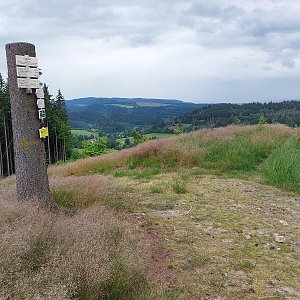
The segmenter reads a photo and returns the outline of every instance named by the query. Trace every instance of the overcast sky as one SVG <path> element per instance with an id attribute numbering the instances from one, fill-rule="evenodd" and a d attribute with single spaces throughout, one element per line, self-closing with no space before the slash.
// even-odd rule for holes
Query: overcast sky
<path id="1" fill-rule="evenodd" d="M 5 44 L 10 42 L 25 41 L 35 44 L 40 67 L 44 70 L 41 80 L 46 82 L 54 95 L 59 87 L 66 99 L 91 96 L 100 97 L 138 97 L 176 99 L 195 102 L 234 102 L 263 101 L 285 99 L 300 99 L 300 1 L 292 0 L 196 0 L 49 0 L 45 1 L 27 0 L 0 0 L 0 72 L 6 74 Z"/>

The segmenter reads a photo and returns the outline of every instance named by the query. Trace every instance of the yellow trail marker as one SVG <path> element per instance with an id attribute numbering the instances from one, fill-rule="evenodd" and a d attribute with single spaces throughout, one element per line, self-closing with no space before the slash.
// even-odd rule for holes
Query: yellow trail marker
<path id="1" fill-rule="evenodd" d="M 48 127 L 41 127 L 43 128 L 39 129 L 39 132 L 40 138 L 44 138 L 48 137 L 49 133 L 48 132 Z"/>

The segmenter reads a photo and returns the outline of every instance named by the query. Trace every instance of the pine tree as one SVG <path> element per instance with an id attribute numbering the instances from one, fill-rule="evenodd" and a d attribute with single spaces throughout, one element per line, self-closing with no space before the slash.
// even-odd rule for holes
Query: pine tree
<path id="1" fill-rule="evenodd" d="M 68 123 L 68 118 L 65 101 L 60 89 L 59 88 L 56 98 L 54 110 L 55 110 L 55 117 L 56 121 L 55 122 L 57 125 L 57 130 L 59 153 L 59 160 L 65 161 L 65 160 L 71 156 L 73 144 L 72 139 L 71 129 L 69 124 Z"/>
<path id="2" fill-rule="evenodd" d="M 12 136 L 11 115 L 10 110 L 9 91 L 8 86 L 0 73 L 0 153 L 1 157 L 0 162 L 1 166 L 0 167 L 0 177 L 4 177 L 4 174 L 11 175 L 14 171 L 14 164 L 13 149 Z"/>
<path id="3" fill-rule="evenodd" d="M 48 159 L 49 163 L 54 163 L 58 161 L 66 161 L 71 156 L 73 144 L 72 141 L 71 129 L 68 123 L 68 118 L 66 109 L 65 100 L 60 90 L 58 90 L 58 94 L 54 100 L 53 96 L 49 93 L 48 86 L 44 84 L 44 92 L 47 121 L 49 132 L 47 152 L 48 152 Z"/>
<path id="4" fill-rule="evenodd" d="M 43 88 L 44 92 L 46 115 L 46 125 L 49 130 L 49 135 L 45 144 L 46 156 L 48 164 L 54 163 L 60 160 L 64 161 L 71 157 L 73 144 L 70 125 L 69 127 L 65 101 L 60 89 L 55 100 L 49 92 L 49 87 L 45 84 Z M 14 154 L 12 138 L 12 127 L 10 105 L 10 98 L 8 86 L 0 72 L 0 178 L 13 174 L 15 170 L 14 161 Z"/>

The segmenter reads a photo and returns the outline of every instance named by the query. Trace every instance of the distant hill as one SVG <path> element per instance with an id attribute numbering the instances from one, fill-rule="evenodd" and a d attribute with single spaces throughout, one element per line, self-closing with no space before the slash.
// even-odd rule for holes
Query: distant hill
<path id="1" fill-rule="evenodd" d="M 153 126 L 152 125 L 170 121 L 190 111 L 201 108 L 206 106 L 206 104 L 198 104 L 185 102 L 178 100 L 152 99 L 136 98 L 99 98 L 89 97 L 79 99 L 67 100 L 66 104 L 69 117 L 69 121 L 73 129 L 88 129 L 92 127 L 100 128 L 104 134 L 123 131 L 137 127 L 141 127 L 145 128 Z"/>
<path id="2" fill-rule="evenodd" d="M 264 103 L 233 104 L 219 104 L 209 105 L 202 109 L 198 109 L 188 112 L 184 115 L 176 119 L 176 123 L 193 124 L 196 128 L 207 127 L 216 127 L 225 126 L 233 123 L 240 124 L 257 124 L 262 116 L 264 116 L 267 123 L 281 123 L 293 127 L 300 126 L 300 101 L 293 100 L 293 101 L 274 102 Z"/>

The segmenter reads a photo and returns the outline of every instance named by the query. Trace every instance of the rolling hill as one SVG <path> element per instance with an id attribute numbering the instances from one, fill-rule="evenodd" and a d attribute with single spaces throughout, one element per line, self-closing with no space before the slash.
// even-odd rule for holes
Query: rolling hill
<path id="1" fill-rule="evenodd" d="M 123 131 L 137 127 L 148 128 L 153 125 L 166 121 L 170 121 L 177 117 L 182 115 L 192 110 L 201 108 L 207 105 L 203 104 L 198 104 L 185 102 L 177 100 L 152 99 L 136 98 L 91 98 L 86 98 L 67 100 L 66 104 L 69 117 L 69 121 L 73 129 L 81 129 L 98 128 L 104 134 L 106 134 Z"/>
<path id="2" fill-rule="evenodd" d="M 248 124 L 257 124 L 263 115 L 267 123 L 278 123 L 285 124 L 292 127 L 300 126 L 300 101 L 294 100 L 289 101 L 275 102 L 261 103 L 257 102 L 242 104 L 236 104 L 226 103 L 210 105 L 202 109 L 197 109 L 186 113 L 176 119 L 176 122 L 181 123 L 193 124 L 196 127 L 217 127 L 224 126 L 235 123 Z"/>

